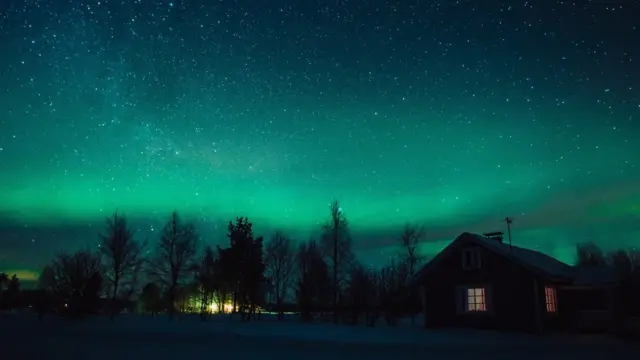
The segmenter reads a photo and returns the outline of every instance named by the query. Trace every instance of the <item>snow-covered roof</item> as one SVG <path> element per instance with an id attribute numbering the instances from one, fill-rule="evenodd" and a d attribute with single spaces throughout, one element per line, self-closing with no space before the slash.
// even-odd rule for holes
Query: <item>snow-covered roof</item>
<path id="1" fill-rule="evenodd" d="M 513 258 L 528 267 L 532 267 L 543 272 L 549 276 L 571 279 L 574 274 L 572 266 L 569 265 L 541 252 L 510 245 L 500 241 L 475 234 L 464 233 L 473 238 L 474 242 L 478 243 L 484 247 L 489 248 L 505 256 Z"/>
<path id="2" fill-rule="evenodd" d="M 464 244 L 475 244 L 490 250 L 515 261 L 525 267 L 533 271 L 550 277 L 562 279 L 575 284 L 585 285 L 590 284 L 601 284 L 612 283 L 616 281 L 616 276 L 614 271 L 609 268 L 580 268 L 572 266 L 550 256 L 540 252 L 516 246 L 512 246 L 501 241 L 480 235 L 465 232 L 458 237 L 420 270 L 415 276 L 413 280 L 415 282 L 420 280 L 428 270 L 434 266 L 449 253 L 453 252 L 460 246 Z"/>

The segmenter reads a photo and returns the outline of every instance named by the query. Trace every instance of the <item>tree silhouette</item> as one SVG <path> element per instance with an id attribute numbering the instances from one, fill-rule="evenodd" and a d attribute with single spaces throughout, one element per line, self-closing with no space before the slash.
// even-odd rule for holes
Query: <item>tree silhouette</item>
<path id="1" fill-rule="evenodd" d="M 234 292 L 237 288 L 237 275 L 235 271 L 235 261 L 234 256 L 230 248 L 222 248 L 218 245 L 217 250 L 218 255 L 215 264 L 215 280 L 214 301 L 218 307 L 218 312 L 223 313 L 225 312 L 225 306 L 228 302 L 232 296 L 234 302 L 235 300 Z M 235 310 L 235 304 L 232 312 Z"/>
<path id="2" fill-rule="evenodd" d="M 244 313 L 244 308 L 246 301 L 246 292 L 243 286 L 246 285 L 243 281 L 246 275 L 247 268 L 246 264 L 248 255 L 253 242 L 253 235 L 252 224 L 247 218 L 241 217 L 237 217 L 235 223 L 229 222 L 227 236 L 229 240 L 229 248 L 226 255 L 227 259 L 226 265 L 228 266 L 226 273 L 228 281 L 233 298 L 233 308 L 234 312 L 239 309 L 241 313 Z"/>
<path id="3" fill-rule="evenodd" d="M 100 250 L 105 268 L 105 279 L 107 283 L 107 292 L 110 296 L 111 302 L 110 311 L 112 320 L 119 310 L 117 304 L 119 299 L 126 300 L 133 292 L 138 271 L 139 271 L 143 261 L 142 250 L 146 244 L 141 246 L 134 238 L 133 231 L 129 228 L 126 217 L 121 215 L 116 212 L 106 220 L 107 225 L 107 229 L 105 233 L 100 235 L 101 239 Z M 126 285 L 130 291 L 121 291 Z"/>
<path id="4" fill-rule="evenodd" d="M 425 231 L 424 227 L 407 223 L 404 227 L 403 232 L 399 239 L 399 243 L 401 247 L 401 258 L 407 265 L 408 276 L 407 280 L 415 274 L 417 266 L 424 260 L 424 256 L 420 252 L 419 248 L 423 241 L 424 241 Z M 418 294 L 412 290 L 411 292 L 407 292 L 408 307 L 411 311 L 411 319 L 413 325 L 415 322 L 415 316 L 419 301 Z"/>
<path id="5" fill-rule="evenodd" d="M 8 285 L 9 279 L 8 275 L 5 273 L 0 273 L 0 309 L 3 309 L 5 305 L 6 300 L 6 296 L 3 291 L 4 287 Z"/>
<path id="6" fill-rule="evenodd" d="M 196 267 L 197 240 L 198 240 L 194 224 L 183 224 L 180 220 L 177 213 L 175 211 L 168 222 L 164 227 L 154 255 L 149 259 L 149 274 L 151 278 L 156 280 L 165 289 L 168 311 L 171 319 L 175 314 L 176 301 L 180 287 L 189 277 Z"/>
<path id="7" fill-rule="evenodd" d="M 607 264 L 606 256 L 603 250 L 599 246 L 592 242 L 576 244 L 576 266 L 583 267 L 603 266 Z"/>
<path id="8" fill-rule="evenodd" d="M 265 299 L 265 295 L 266 281 L 265 272 L 264 253 L 263 248 L 264 240 L 262 236 L 256 238 L 251 247 L 248 256 L 248 270 L 243 280 L 245 289 L 247 293 L 249 316 L 256 317 L 258 309 L 259 309 L 263 306 Z"/>
<path id="9" fill-rule="evenodd" d="M 353 260 L 352 243 L 348 231 L 348 222 L 337 200 L 330 204 L 330 217 L 328 222 L 324 226 L 322 240 L 323 249 L 330 262 L 332 273 L 332 294 L 333 316 L 334 323 L 338 323 L 338 297 L 342 286 L 350 265 Z"/>
<path id="10" fill-rule="evenodd" d="M 254 239 L 252 227 L 252 223 L 246 217 L 237 217 L 235 223 L 229 221 L 228 230 L 228 235 L 230 246 L 225 255 L 225 264 L 227 268 L 225 272 L 226 280 L 231 286 L 234 302 L 234 310 L 238 306 L 243 321 L 250 320 L 262 302 L 264 284 L 266 280 L 264 276 L 265 267 L 263 259 L 263 241 L 262 236 Z"/>
<path id="11" fill-rule="evenodd" d="M 319 247 L 315 241 L 311 240 L 309 242 L 300 244 L 296 255 L 298 275 L 298 279 L 296 289 L 296 297 L 302 321 L 307 322 L 312 321 L 312 311 L 325 311 L 327 303 L 331 302 L 331 279 L 328 266 L 323 257 Z"/>
<path id="12" fill-rule="evenodd" d="M 72 316 L 81 316 L 97 310 L 100 295 L 102 288 L 102 279 L 100 255 L 87 250 L 81 250 L 73 254 L 60 254 L 53 261 L 43 272 L 41 278 L 41 283 L 44 289 L 51 292 L 59 304 L 64 304 L 64 309 L 66 313 Z"/>
<path id="13" fill-rule="evenodd" d="M 364 316 L 365 325 L 374 326 L 378 317 L 379 281 L 379 274 L 372 270 L 366 268 L 360 264 L 356 264 L 352 269 L 349 278 L 349 282 L 347 290 L 351 320 L 352 323 L 357 323 L 360 317 Z"/>
<path id="14" fill-rule="evenodd" d="M 399 239 L 399 242 L 402 249 L 401 254 L 402 259 L 407 262 L 410 275 L 415 274 L 416 267 L 424 258 L 419 251 L 419 247 L 424 240 L 425 232 L 424 227 L 407 223 L 404 227 L 403 232 Z"/>
<path id="15" fill-rule="evenodd" d="M 0 310 L 11 310 L 18 305 L 19 298 L 20 292 L 20 283 L 19 279 L 15 273 L 10 277 L 4 273 L 0 273 Z M 6 287 L 6 291 L 1 290 Z"/>
<path id="16" fill-rule="evenodd" d="M 380 306 L 387 324 L 393 326 L 397 324 L 397 319 L 402 313 L 404 301 L 407 297 L 406 293 L 409 276 L 408 264 L 403 261 L 398 262 L 392 259 L 389 265 L 384 267 L 380 270 L 379 281 Z"/>
<path id="17" fill-rule="evenodd" d="M 197 269 L 194 269 L 194 280 L 196 281 L 191 281 L 178 288 L 178 292 L 175 301 L 176 307 L 179 313 L 185 312 L 192 313 L 198 311 L 199 307 L 194 307 L 193 299 L 197 299 L 200 295 L 200 287 L 197 281 Z M 203 318 L 206 320 L 206 317 Z"/>
<path id="18" fill-rule="evenodd" d="M 0 273 L 0 293 L 3 291 L 4 287 L 8 284 L 9 280 L 9 278 L 7 274 L 5 273 Z"/>
<path id="19" fill-rule="evenodd" d="M 276 308 L 278 312 L 278 319 L 284 319 L 283 302 L 291 285 L 293 278 L 295 266 L 295 252 L 290 239 L 283 233 L 278 230 L 272 237 L 266 246 L 265 256 L 266 272 L 270 279 L 274 289 Z"/>
<path id="20" fill-rule="evenodd" d="M 608 254 L 608 260 L 615 269 L 619 278 L 620 284 L 620 293 L 622 301 L 617 311 L 624 317 L 630 318 L 640 316 L 640 310 L 637 305 L 640 303 L 640 251 L 635 249 L 619 249 Z"/>
<path id="21" fill-rule="evenodd" d="M 620 304 L 616 307 L 616 311 L 621 319 L 640 316 L 640 312 L 637 305 L 640 301 L 640 251 L 633 249 L 620 249 L 605 253 L 599 246 L 591 242 L 576 245 L 576 265 L 579 267 L 609 267 L 615 271 L 619 279 Z"/>
<path id="22" fill-rule="evenodd" d="M 20 281 L 16 274 L 13 274 L 11 278 L 8 280 L 7 287 L 7 308 L 10 310 L 18 306 L 20 293 Z"/>
<path id="23" fill-rule="evenodd" d="M 162 300 L 161 291 L 157 284 L 151 282 L 143 287 L 142 292 L 140 298 L 144 311 L 150 313 L 155 316 L 162 308 Z"/>
<path id="24" fill-rule="evenodd" d="M 216 263 L 215 254 L 210 246 L 206 246 L 201 262 L 198 268 L 197 279 L 200 298 L 200 309 L 199 309 L 201 317 L 204 320 L 208 319 L 207 315 L 211 312 L 209 307 L 212 302 L 214 293 L 216 289 Z"/>
<path id="25" fill-rule="evenodd" d="M 640 251 L 631 249 L 627 250 L 623 249 L 619 249 L 611 252 L 607 255 L 608 260 L 615 269 L 621 274 L 632 274 L 635 272 L 640 271 Z"/>
<path id="26" fill-rule="evenodd" d="M 54 295 L 51 290 L 49 284 L 52 280 L 54 276 L 52 266 L 50 265 L 46 265 L 41 272 L 38 281 L 38 288 L 35 300 L 34 306 L 38 316 L 39 321 L 42 321 L 46 313 L 52 310 L 52 309 L 56 304 Z"/>

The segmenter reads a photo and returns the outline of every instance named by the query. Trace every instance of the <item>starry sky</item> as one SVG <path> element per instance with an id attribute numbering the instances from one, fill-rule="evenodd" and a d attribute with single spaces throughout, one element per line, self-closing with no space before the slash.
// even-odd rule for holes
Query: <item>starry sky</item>
<path id="1" fill-rule="evenodd" d="M 363 263 L 381 264 L 398 250 L 395 244 L 405 222 L 424 223 L 427 233 L 424 252 L 435 253 L 461 232 L 505 230 L 504 216 L 513 216 L 513 244 L 537 249 L 571 262 L 575 243 L 592 239 L 604 247 L 632 246 L 640 242 L 640 24 L 633 14 L 640 14 L 640 5 L 633 1 L 452 1 L 387 0 L 369 1 L 141 0 L 29 1 L 1 0 L 0 11 L 0 270 L 19 272 L 25 278 L 33 277 L 55 253 L 96 245 L 106 217 L 115 210 L 126 213 L 141 239 L 153 240 L 173 209 L 198 224 L 204 244 L 225 243 L 225 223 L 236 216 L 249 216 L 258 232 L 267 236 L 280 228 L 300 242 L 318 234 L 332 199 L 339 199 L 350 223 L 355 246 Z"/>

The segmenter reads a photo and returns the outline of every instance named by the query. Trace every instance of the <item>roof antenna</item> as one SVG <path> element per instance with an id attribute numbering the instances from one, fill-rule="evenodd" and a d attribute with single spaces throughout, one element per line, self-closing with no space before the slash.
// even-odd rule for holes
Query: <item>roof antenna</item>
<path id="1" fill-rule="evenodd" d="M 506 223 L 508 228 L 508 232 L 509 246 L 510 252 L 512 249 L 512 243 L 511 232 L 510 227 L 513 221 L 513 218 L 507 217 L 506 216 L 504 220 Z"/>

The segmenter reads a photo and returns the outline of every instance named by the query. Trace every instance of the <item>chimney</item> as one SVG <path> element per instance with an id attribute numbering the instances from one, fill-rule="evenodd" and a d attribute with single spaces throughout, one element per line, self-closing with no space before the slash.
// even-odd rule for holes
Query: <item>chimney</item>
<path id="1" fill-rule="evenodd" d="M 487 238 L 498 241 L 500 243 L 504 242 L 503 241 L 503 232 L 491 232 L 489 233 L 484 233 L 483 235 Z"/>

